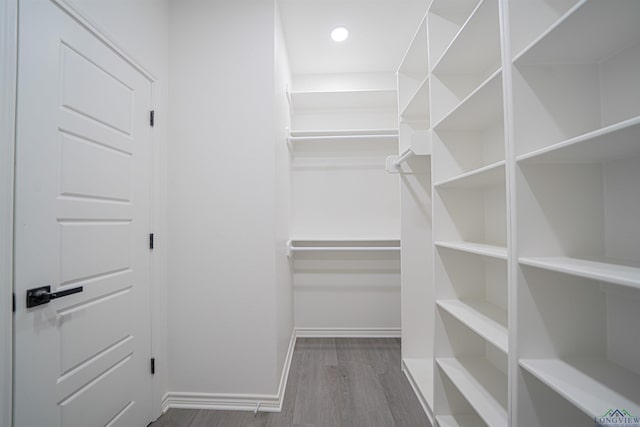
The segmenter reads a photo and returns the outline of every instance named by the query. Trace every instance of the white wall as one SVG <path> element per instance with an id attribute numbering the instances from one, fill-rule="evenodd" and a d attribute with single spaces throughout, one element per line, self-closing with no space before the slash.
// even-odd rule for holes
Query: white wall
<path id="1" fill-rule="evenodd" d="M 171 1 L 170 20 L 170 102 L 172 107 L 169 155 L 169 308 L 169 389 L 175 393 L 256 394 L 276 394 L 278 385 L 287 317 L 287 289 L 284 246 L 283 192 L 282 152 L 274 143 L 275 136 L 286 121 L 281 107 L 274 113 L 276 98 L 274 52 L 275 3 L 256 0 L 239 2 L 194 0 Z M 285 67 L 278 62 L 279 71 Z"/>
<path id="2" fill-rule="evenodd" d="M 305 252 L 296 254 L 293 266 L 295 299 L 295 324 L 302 334 L 314 334 L 320 331 L 327 333 L 362 335 L 393 330 L 392 334 L 398 333 L 400 326 L 400 258 L 398 252 L 366 252 L 362 253 L 336 252 Z"/>
<path id="3" fill-rule="evenodd" d="M 276 168 L 275 172 L 276 186 L 276 305 L 277 327 L 277 369 L 282 370 L 291 338 L 293 327 L 293 298 L 291 269 L 287 255 L 287 243 L 289 239 L 290 217 L 290 195 L 291 189 L 290 180 L 290 156 L 286 141 L 288 130 L 291 126 L 289 108 L 286 91 L 291 85 L 291 77 L 287 51 L 280 19 L 279 7 L 275 9 L 275 34 L 274 57 L 275 68 L 274 103 L 274 139 Z"/>
<path id="4" fill-rule="evenodd" d="M 0 414 L 0 426 L 7 426 L 11 425 L 12 407 L 12 331 L 13 325 L 12 306 L 13 278 L 12 274 L 13 234 L 13 193 L 15 98 L 17 38 L 16 32 L 17 10 L 17 0 L 1 0 L 0 5 L 0 356 Z"/>
<path id="5" fill-rule="evenodd" d="M 156 374 L 154 378 L 153 415 L 159 417 L 161 399 L 167 391 L 168 367 L 166 355 L 166 276 L 167 254 L 166 209 L 166 155 L 168 120 L 169 115 L 168 106 L 168 35 L 169 5 L 168 0 L 66 0 L 88 20 L 135 61 L 153 75 L 156 79 L 153 85 L 153 105 L 156 112 L 156 121 L 153 133 L 154 180 L 152 222 L 157 243 L 153 252 L 152 289 L 152 352 L 156 360 Z"/>

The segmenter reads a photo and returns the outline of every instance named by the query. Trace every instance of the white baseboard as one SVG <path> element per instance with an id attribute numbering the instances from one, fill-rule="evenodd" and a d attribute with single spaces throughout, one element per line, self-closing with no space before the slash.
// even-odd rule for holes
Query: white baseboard
<path id="1" fill-rule="evenodd" d="M 189 409 L 223 410 L 234 411 L 255 411 L 257 407 L 262 412 L 280 412 L 282 405 L 278 395 L 225 394 L 213 393 L 168 392 L 165 396 L 162 406 L 164 411 L 174 408 Z"/>
<path id="2" fill-rule="evenodd" d="M 253 411 L 259 406 L 259 411 L 266 412 L 280 412 L 282 408 L 295 345 L 297 338 L 322 337 L 335 338 L 339 337 L 360 338 L 396 338 L 401 336 L 400 328 L 296 328 L 292 333 L 281 376 L 277 394 L 269 395 L 180 392 L 168 392 L 162 399 L 162 411 L 166 412 L 169 408 L 193 409 L 226 410 Z"/>
<path id="3" fill-rule="evenodd" d="M 283 404 L 294 349 L 296 340 L 296 333 L 294 329 L 291 336 L 288 350 L 285 358 L 277 394 L 268 395 L 250 394 L 199 393 L 187 392 L 169 392 L 163 397 L 162 406 L 162 411 L 165 412 L 170 408 L 193 409 L 224 410 L 247 411 L 274 412 L 280 412 Z"/>
<path id="4" fill-rule="evenodd" d="M 425 399 L 418 385 L 403 359 L 401 369 L 407 379 L 423 409 L 424 412 L 427 416 L 431 424 L 434 425 L 434 418 L 432 409 L 429 404 Z"/>
<path id="5" fill-rule="evenodd" d="M 296 328 L 296 337 L 301 338 L 321 337 L 330 338 L 337 338 L 341 337 L 346 338 L 401 338 L 401 328 Z"/>

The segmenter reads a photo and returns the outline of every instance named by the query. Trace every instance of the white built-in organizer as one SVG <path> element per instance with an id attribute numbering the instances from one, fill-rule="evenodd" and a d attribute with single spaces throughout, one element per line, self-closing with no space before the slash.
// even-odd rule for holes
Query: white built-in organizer
<path id="1" fill-rule="evenodd" d="M 291 125 L 288 141 L 291 158 L 291 211 L 289 248 L 293 279 L 295 325 L 299 336 L 398 336 L 400 323 L 400 193 L 397 178 L 386 173 L 385 159 L 398 151 L 397 106 L 396 91 L 392 80 L 349 83 L 347 76 L 327 91 L 327 84 L 315 81 L 302 83 L 294 80 L 296 90 L 290 91 Z"/>
<path id="2" fill-rule="evenodd" d="M 388 252 L 399 251 L 399 220 L 398 191 L 393 180 L 384 173 L 386 156 L 398 149 L 398 131 L 396 121 L 396 90 L 289 91 L 292 129 L 289 133 L 288 143 L 292 157 L 292 216 L 290 253 L 319 251 L 330 252 Z"/>
<path id="3" fill-rule="evenodd" d="M 640 417 L 640 0 L 433 0 L 398 70 L 400 156 L 409 150 L 429 160 L 414 169 L 392 157 L 387 166 L 402 176 L 402 308 L 403 368 L 435 426 L 516 426 L 537 427 L 594 425 L 594 419 L 617 409 Z M 428 189 L 416 192 L 416 178 L 430 172 Z M 416 217 L 432 218 L 432 222 L 416 225 Z"/>

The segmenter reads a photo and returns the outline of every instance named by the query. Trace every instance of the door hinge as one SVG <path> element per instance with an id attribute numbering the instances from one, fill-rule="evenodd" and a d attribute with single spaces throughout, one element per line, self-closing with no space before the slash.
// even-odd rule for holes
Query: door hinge
<path id="1" fill-rule="evenodd" d="M 155 374 L 155 358 L 151 358 L 150 361 L 151 375 Z"/>
<path id="2" fill-rule="evenodd" d="M 155 110 L 151 110 L 150 113 L 150 126 L 153 127 L 154 127 L 155 121 Z"/>
<path id="3" fill-rule="evenodd" d="M 153 250 L 154 248 L 154 234 L 152 233 L 150 234 L 149 235 L 149 249 Z"/>
<path id="4" fill-rule="evenodd" d="M 16 308 L 16 300 L 15 293 L 13 293 L 12 296 L 12 310 L 15 314 Z"/>

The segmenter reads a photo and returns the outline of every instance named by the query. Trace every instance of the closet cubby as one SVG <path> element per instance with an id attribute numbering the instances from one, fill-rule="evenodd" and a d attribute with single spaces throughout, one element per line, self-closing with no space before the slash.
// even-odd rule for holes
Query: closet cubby
<path id="1" fill-rule="evenodd" d="M 501 74 L 499 73 L 474 92 L 450 114 L 434 127 L 433 138 L 433 152 L 440 160 L 434 164 L 434 177 L 436 184 L 458 177 L 473 171 L 479 171 L 487 167 L 504 165 L 505 157 L 504 115 Z"/>
<path id="2" fill-rule="evenodd" d="M 469 329 L 500 350 L 506 355 L 508 351 L 507 294 L 507 264 L 505 260 L 459 251 L 451 248 L 439 247 L 436 249 L 434 269 L 438 279 L 436 283 L 436 305 L 440 311 L 445 312 L 465 325 Z"/>
<path id="3" fill-rule="evenodd" d="M 427 13 L 427 20 L 429 47 L 429 53 L 432 60 L 432 68 L 437 63 L 457 35 L 476 7 L 479 2 L 478 0 L 434 0 L 431 4 Z"/>
<path id="4" fill-rule="evenodd" d="M 514 58 L 513 79 L 515 148 L 518 155 L 525 154 L 540 148 L 594 132 L 611 125 L 640 116 L 640 27 L 637 20 L 640 15 L 640 3 L 634 0 L 623 0 L 614 3 L 590 0 L 580 2 Z"/>
<path id="5" fill-rule="evenodd" d="M 471 94 L 475 90 L 501 69 L 501 53 L 498 0 L 481 0 L 433 68 L 431 74 L 431 89 L 433 94 L 432 113 L 433 122 L 437 123 Z"/>
<path id="6" fill-rule="evenodd" d="M 584 418 L 593 421 L 595 417 L 602 416 L 610 409 L 625 409 L 632 414 L 640 413 L 640 350 L 637 344 L 640 340 L 638 329 L 640 318 L 637 306 L 640 301 L 640 290 L 607 284 L 598 281 L 524 265 L 519 268 L 518 316 L 522 319 L 518 322 L 519 350 L 519 407 L 525 408 L 519 412 L 520 423 L 535 426 L 562 425 L 578 425 Z M 543 395 L 550 390 L 562 397 L 561 404 L 557 403 L 559 413 L 573 414 L 569 417 L 552 423 L 537 423 L 533 420 L 543 420 L 548 408 L 541 405 L 545 400 Z"/>
<path id="7" fill-rule="evenodd" d="M 413 123 L 419 123 L 424 124 L 429 128 L 429 89 L 428 78 L 425 79 L 406 106 L 400 113 L 400 119 L 402 122 Z"/>
<path id="8" fill-rule="evenodd" d="M 446 183 L 434 187 L 434 215 L 438 224 L 434 231 L 436 246 L 453 248 L 472 253 L 478 253 L 499 258 L 506 258 L 507 237 L 506 232 L 506 200 L 504 176 L 500 174 L 488 173 L 488 179 L 484 180 L 475 176 L 470 177 L 469 181 L 463 180 Z"/>
<path id="9" fill-rule="evenodd" d="M 473 408 L 473 412 L 489 426 L 507 426 L 508 387 L 507 373 L 507 357 L 505 353 L 477 334 L 457 318 L 439 307 L 436 318 L 436 356 L 437 376 L 447 378 L 469 404 Z M 445 389 L 445 381 L 436 381 L 435 416 L 454 416 L 456 412 L 449 412 L 450 403 L 446 401 L 449 394 Z"/>
<path id="10" fill-rule="evenodd" d="M 510 28 L 511 32 L 510 36 L 511 52 L 512 56 L 516 56 L 548 30 L 552 25 L 557 23 L 566 14 L 571 14 L 572 8 L 579 7 L 585 0 L 539 0 L 535 1 L 509 1 Z"/>
<path id="11" fill-rule="evenodd" d="M 618 141 L 628 149 L 614 155 L 616 144 L 609 146 L 606 139 L 602 141 L 591 140 L 583 146 L 584 150 L 569 163 L 567 157 L 579 147 L 569 146 L 525 159 L 518 163 L 517 183 L 519 219 L 518 225 L 519 247 L 519 263 L 526 265 L 640 289 L 640 249 L 637 219 L 640 214 L 640 191 L 637 185 L 640 180 L 640 156 L 637 138 L 632 140 L 637 147 L 626 146 L 628 142 L 624 136 L 631 128 L 627 128 L 617 137 L 613 136 L 612 141 Z M 622 153 L 627 155 L 622 158 L 617 158 Z"/>
<path id="12" fill-rule="evenodd" d="M 450 380 L 448 376 L 438 370 L 436 373 L 435 384 L 440 393 L 438 399 L 439 414 L 434 417 L 439 427 L 487 427 L 487 424 L 479 417 L 474 409 L 458 389 L 456 385 Z"/>
<path id="13" fill-rule="evenodd" d="M 406 114 L 410 115 L 412 113 L 407 109 L 421 109 L 420 100 L 428 100 L 428 86 L 427 82 L 428 72 L 428 61 L 427 38 L 426 18 L 423 18 L 402 60 L 397 73 L 398 81 L 398 104 L 401 115 Z"/>

